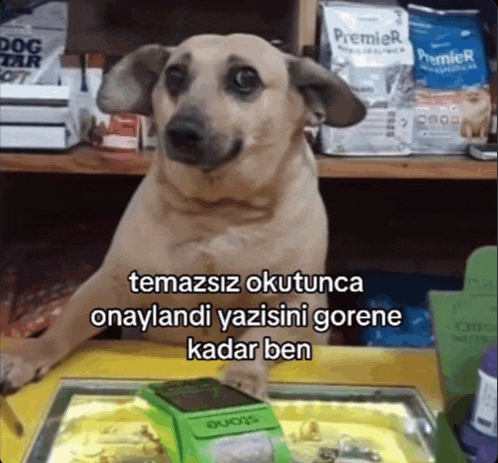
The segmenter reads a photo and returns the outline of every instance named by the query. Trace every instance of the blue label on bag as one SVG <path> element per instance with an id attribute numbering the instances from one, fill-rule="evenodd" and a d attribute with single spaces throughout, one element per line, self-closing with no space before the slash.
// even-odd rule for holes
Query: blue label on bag
<path id="1" fill-rule="evenodd" d="M 479 20 L 476 13 L 463 11 L 459 12 L 453 11 L 449 14 L 440 14 L 434 10 L 409 7 L 410 19 L 410 38 L 413 44 L 415 59 L 415 77 L 418 83 L 433 89 L 448 89 L 465 88 L 486 85 L 488 81 L 488 69 L 484 43 Z"/>

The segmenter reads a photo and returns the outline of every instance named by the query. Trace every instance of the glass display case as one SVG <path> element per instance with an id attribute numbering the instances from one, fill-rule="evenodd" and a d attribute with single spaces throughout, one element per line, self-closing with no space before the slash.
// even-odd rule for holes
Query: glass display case
<path id="1" fill-rule="evenodd" d="M 281 424 L 288 446 L 296 461 L 304 463 L 435 463 L 435 418 L 417 391 L 412 388 L 388 388 L 327 385 L 283 384 L 270 384 L 269 399 L 275 413 Z M 168 463 L 167 451 L 162 444 L 154 427 L 144 413 L 149 405 L 135 394 L 150 381 L 122 380 L 64 379 L 60 384 L 24 459 L 24 463 L 119 463 L 123 462 Z"/>

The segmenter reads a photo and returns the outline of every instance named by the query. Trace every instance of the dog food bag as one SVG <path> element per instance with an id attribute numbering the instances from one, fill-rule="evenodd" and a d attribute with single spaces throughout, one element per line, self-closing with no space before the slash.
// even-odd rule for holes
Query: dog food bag
<path id="1" fill-rule="evenodd" d="M 413 116 L 416 102 L 413 75 L 413 51 L 409 36 L 408 13 L 400 7 L 389 5 L 374 5 L 365 3 L 323 2 L 321 12 L 322 20 L 320 58 L 320 63 L 344 79 L 368 109 L 366 118 L 359 124 L 346 128 L 322 127 L 321 134 L 322 153 L 329 155 L 410 155 L 413 126 Z"/>
<path id="2" fill-rule="evenodd" d="M 477 15 L 478 10 L 451 10 L 441 11 L 409 4 L 408 8 L 410 19 L 410 35 L 415 55 L 415 75 L 417 90 L 417 105 L 414 124 L 413 152 L 427 154 L 457 154 L 465 151 L 470 143 L 486 143 L 490 124 L 491 108 L 489 89 L 489 73 L 482 31 Z"/>
<path id="3" fill-rule="evenodd" d="M 60 1 L 39 2 L 29 9 L 25 14 L 21 14 L 10 19 L 5 19 L 0 26 L 0 83 L 19 84 L 40 84 L 57 85 L 61 69 L 60 58 L 64 52 L 67 32 L 68 3 Z"/>

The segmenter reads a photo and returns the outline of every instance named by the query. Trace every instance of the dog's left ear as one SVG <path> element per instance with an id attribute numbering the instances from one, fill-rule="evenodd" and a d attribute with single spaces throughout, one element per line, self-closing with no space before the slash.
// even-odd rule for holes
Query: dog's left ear
<path id="1" fill-rule="evenodd" d="M 339 77 L 309 58 L 298 58 L 288 54 L 288 68 L 291 84 L 295 86 L 302 95 L 310 112 L 309 123 L 313 125 L 324 124 L 335 127 L 347 127 L 358 123 L 363 120 L 366 114 L 366 109 L 364 105 L 353 93 L 347 84 Z"/>
<path id="2" fill-rule="evenodd" d="M 157 44 L 142 46 L 125 56 L 105 75 L 97 96 L 97 105 L 102 112 L 110 114 L 123 113 L 132 113 L 146 115 L 151 115 L 152 109 L 151 94 L 159 76 L 171 53 L 172 48 Z"/>

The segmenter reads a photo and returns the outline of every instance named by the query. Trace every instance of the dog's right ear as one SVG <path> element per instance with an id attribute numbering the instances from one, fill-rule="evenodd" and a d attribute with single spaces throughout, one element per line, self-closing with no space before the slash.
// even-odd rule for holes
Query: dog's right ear
<path id="1" fill-rule="evenodd" d="M 309 110 L 309 123 L 313 125 L 324 124 L 334 127 L 349 127 L 362 121 L 366 115 L 366 107 L 353 92 L 344 80 L 309 58 L 297 58 L 291 55 L 287 55 L 287 63 L 291 82 L 301 93 Z"/>
<path id="2" fill-rule="evenodd" d="M 122 58 L 104 77 L 97 96 L 97 105 L 101 111 L 108 114 L 123 113 L 132 113 L 146 115 L 152 114 L 151 93 L 163 68 L 171 54 L 172 48 L 157 44 L 153 44 L 140 47 Z"/>

